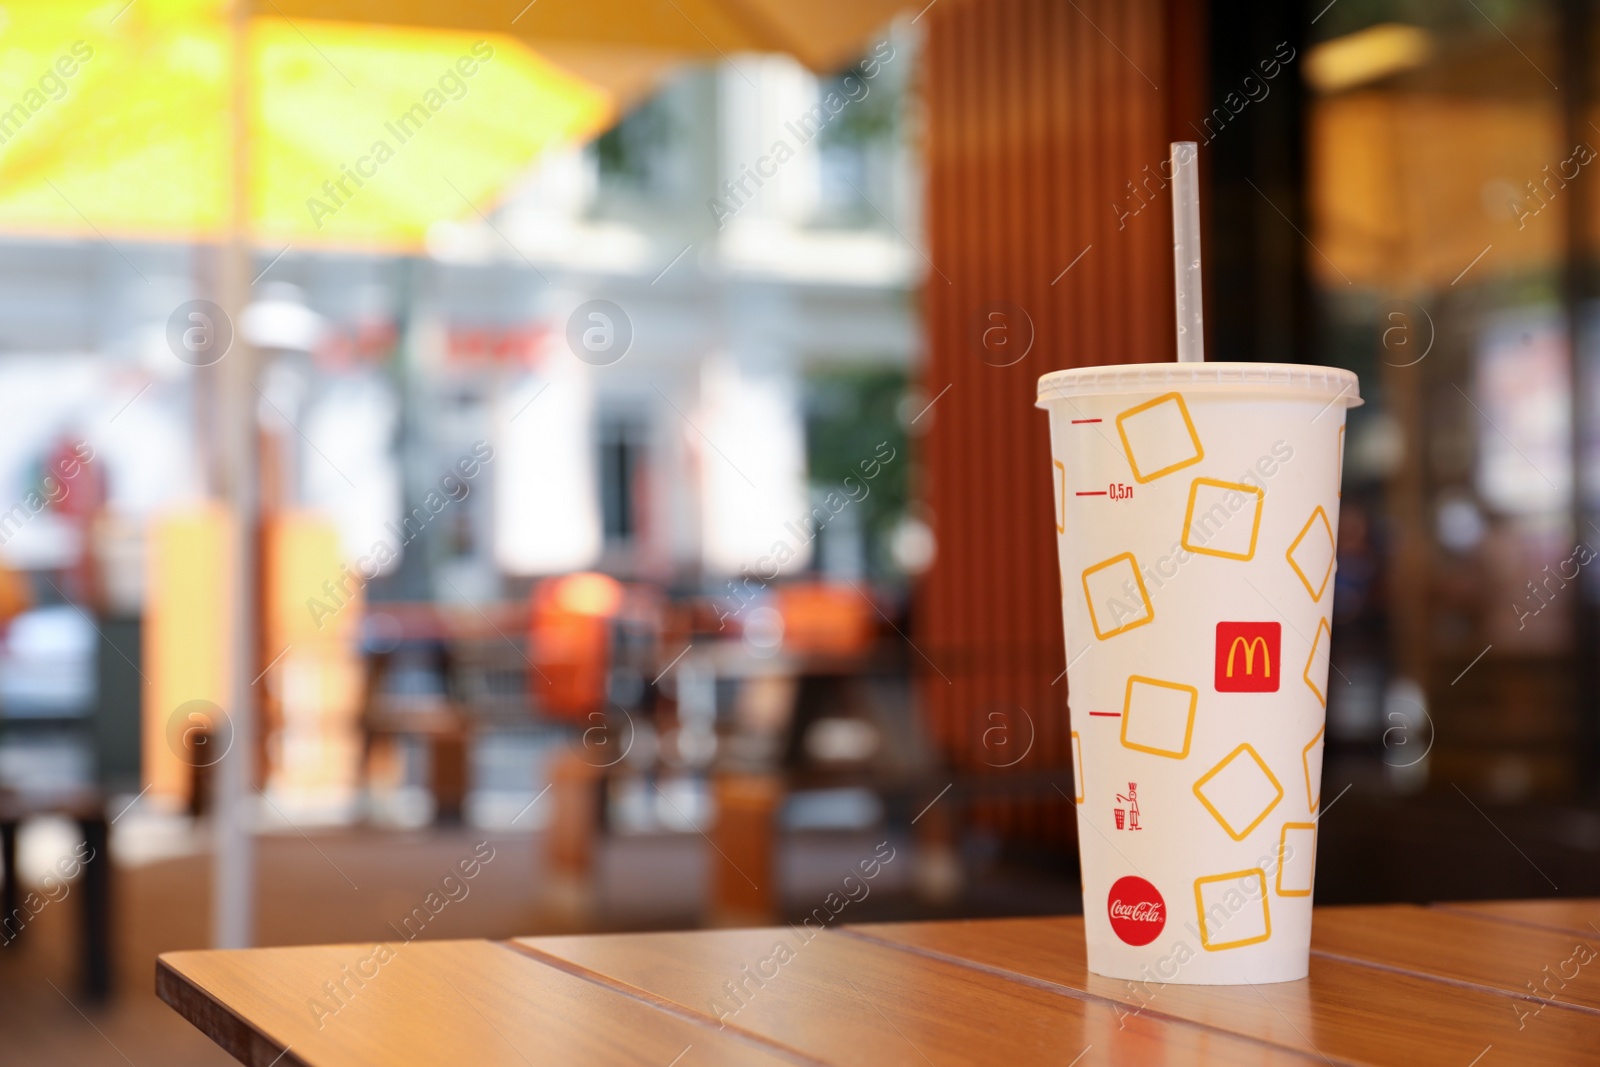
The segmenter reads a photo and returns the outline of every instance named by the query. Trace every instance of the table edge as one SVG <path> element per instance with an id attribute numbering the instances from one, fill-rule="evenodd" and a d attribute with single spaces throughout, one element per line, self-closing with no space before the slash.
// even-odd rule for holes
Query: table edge
<path id="1" fill-rule="evenodd" d="M 280 1046 L 272 1041 L 258 1028 L 211 994 L 177 967 L 169 958 L 189 954 L 184 952 L 158 954 L 155 970 L 155 991 L 159 999 L 221 1049 L 248 1067 L 264 1067 L 274 1064 L 284 1067 L 314 1067 L 292 1052 L 292 1046 Z"/>

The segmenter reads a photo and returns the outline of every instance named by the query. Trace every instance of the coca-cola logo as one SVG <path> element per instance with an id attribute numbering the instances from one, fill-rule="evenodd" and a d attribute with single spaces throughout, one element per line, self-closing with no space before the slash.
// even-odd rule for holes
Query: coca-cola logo
<path id="1" fill-rule="evenodd" d="M 1125 876 L 1114 883 L 1109 893 L 1107 907 L 1109 920 L 1113 930 L 1121 940 L 1130 945 L 1141 946 L 1151 943 L 1162 933 L 1166 920 L 1166 911 L 1163 898 L 1150 882 L 1138 876 Z"/>

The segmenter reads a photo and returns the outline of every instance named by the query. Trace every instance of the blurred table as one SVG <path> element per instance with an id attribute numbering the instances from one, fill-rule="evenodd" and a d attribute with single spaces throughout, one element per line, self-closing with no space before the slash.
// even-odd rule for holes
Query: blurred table
<path id="1" fill-rule="evenodd" d="M 1083 921 L 1077 917 L 840 926 L 805 936 L 794 927 L 476 941 L 330 946 L 168 953 L 156 965 L 160 997 L 242 1062 L 254 1065 L 502 1064 L 603 1065 L 930 1064 L 934 1065 L 1255 1064 L 1558 1065 L 1596 1062 L 1600 1030 L 1600 899 L 1417 906 L 1395 905 L 1318 909 L 1309 979 L 1291 983 L 1235 987 L 1140 984 L 1101 978 L 1085 971 Z"/>

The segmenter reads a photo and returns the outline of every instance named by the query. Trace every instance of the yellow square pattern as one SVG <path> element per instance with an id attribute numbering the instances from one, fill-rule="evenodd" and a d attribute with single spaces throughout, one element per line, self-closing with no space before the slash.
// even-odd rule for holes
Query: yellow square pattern
<path id="1" fill-rule="evenodd" d="M 1280 832 L 1278 863 L 1275 879 L 1277 895 L 1289 897 L 1306 897 L 1312 894 L 1312 871 L 1314 873 L 1316 824 L 1311 822 L 1286 822 Z M 1295 858 L 1297 870 L 1305 870 L 1304 888 L 1297 888 L 1295 884 L 1286 889 L 1283 884 L 1291 830 L 1297 838 L 1309 835 L 1312 856 L 1308 859 Z M 1297 879 L 1292 878 L 1292 883 L 1297 883 Z"/>
<path id="2" fill-rule="evenodd" d="M 1195 897 L 1203 947 L 1210 952 L 1242 947 L 1267 941 L 1271 937 L 1270 911 L 1267 901 L 1266 873 L 1259 867 L 1198 878 L 1195 882 Z M 1221 934 L 1221 929 L 1214 932 L 1209 928 L 1204 890 L 1206 885 L 1241 880 L 1253 876 L 1258 880 L 1262 932 L 1227 941 L 1213 940 L 1213 933 Z"/>
<path id="3" fill-rule="evenodd" d="M 1174 392 L 1159 396 L 1122 412 L 1116 419 L 1119 434 L 1135 480 L 1142 484 L 1199 462 L 1204 458 L 1204 450 L 1181 394 Z M 1140 415 L 1150 416 L 1162 406 L 1172 406 L 1175 417 L 1180 417 L 1192 445 L 1192 456 L 1161 457 L 1170 461 L 1155 469 L 1146 471 L 1141 469 L 1129 434 L 1128 423 Z"/>
<path id="4" fill-rule="evenodd" d="M 1193 784 L 1193 792 L 1233 840 L 1242 841 L 1263 822 L 1282 799 L 1284 790 L 1265 762 L 1251 745 L 1243 742 L 1215 766 Z M 1251 760 L 1274 792 L 1273 798 L 1264 804 L 1248 823 L 1240 829 L 1205 794 L 1207 784 L 1230 772 L 1234 762 L 1244 758 Z M 1234 812 L 1234 822 L 1242 821 L 1243 813 Z M 1235 782 L 1234 776 L 1230 774 L 1226 781 Z"/>
<path id="5" fill-rule="evenodd" d="M 1335 557 L 1335 540 L 1326 512 L 1318 505 L 1287 551 L 1286 557 L 1314 601 L 1320 602 L 1333 572 Z M 1295 554 L 1303 548 L 1307 557 L 1304 569 Z M 1322 564 L 1318 558 L 1319 553 L 1326 553 L 1326 563 Z"/>
<path id="6" fill-rule="evenodd" d="M 1091 622 L 1098 640 L 1104 640 L 1153 621 L 1156 617 L 1136 559 L 1130 551 L 1115 556 L 1089 567 L 1083 572 L 1082 581 Z M 1115 567 L 1124 563 L 1131 571 L 1143 608 L 1143 616 L 1107 629 L 1102 629 L 1097 613 L 1090 581 L 1092 576 Z"/>
<path id="7" fill-rule="evenodd" d="M 1328 658 L 1331 639 L 1331 628 L 1326 620 L 1320 619 L 1306 667 L 1303 673 L 1303 679 L 1307 685 L 1316 695 L 1320 703 L 1326 708 L 1327 696 L 1312 678 L 1312 671 L 1319 657 Z"/>
<path id="8" fill-rule="evenodd" d="M 1316 813 L 1320 803 L 1320 782 L 1321 754 L 1320 749 L 1325 733 L 1325 724 L 1317 732 L 1310 742 L 1304 747 L 1302 757 L 1308 803 L 1308 812 Z M 1319 771 L 1315 785 L 1310 765 L 1314 749 L 1318 752 Z"/>
<path id="9" fill-rule="evenodd" d="M 1193 732 L 1198 695 L 1197 688 L 1184 684 L 1135 675 L 1129 677 L 1126 689 L 1121 729 L 1121 742 L 1124 747 L 1159 756 L 1175 759 L 1185 759 L 1188 754 Z M 1177 748 L 1166 748 L 1129 740 L 1129 727 L 1135 715 L 1135 695 L 1137 686 L 1154 687 L 1183 694 L 1188 698 L 1182 742 Z M 1135 726 L 1136 735 L 1141 729 Z"/>
<path id="10" fill-rule="evenodd" d="M 1253 557 L 1259 533 L 1264 501 L 1264 490 L 1253 486 L 1207 478 L 1196 478 L 1191 484 L 1182 535 L 1182 546 L 1189 551 L 1234 560 L 1248 560 Z M 1225 493 L 1234 492 L 1254 497 L 1251 530 L 1247 546 L 1243 552 L 1233 551 L 1191 543 L 1190 536 L 1193 526 L 1196 508 L 1202 491 L 1207 488 L 1220 490 Z"/>

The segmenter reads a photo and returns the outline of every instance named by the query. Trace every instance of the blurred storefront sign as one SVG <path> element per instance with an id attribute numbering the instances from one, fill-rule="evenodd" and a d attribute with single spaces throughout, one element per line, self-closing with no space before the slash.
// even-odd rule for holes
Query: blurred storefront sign
<path id="1" fill-rule="evenodd" d="M 531 367 L 536 365 L 543 350 L 543 345 L 552 332 L 546 323 L 524 323 L 506 326 L 487 326 L 452 324 L 446 329 L 445 350 L 447 361 L 452 367 L 473 368 L 502 366 L 509 367 Z"/>

